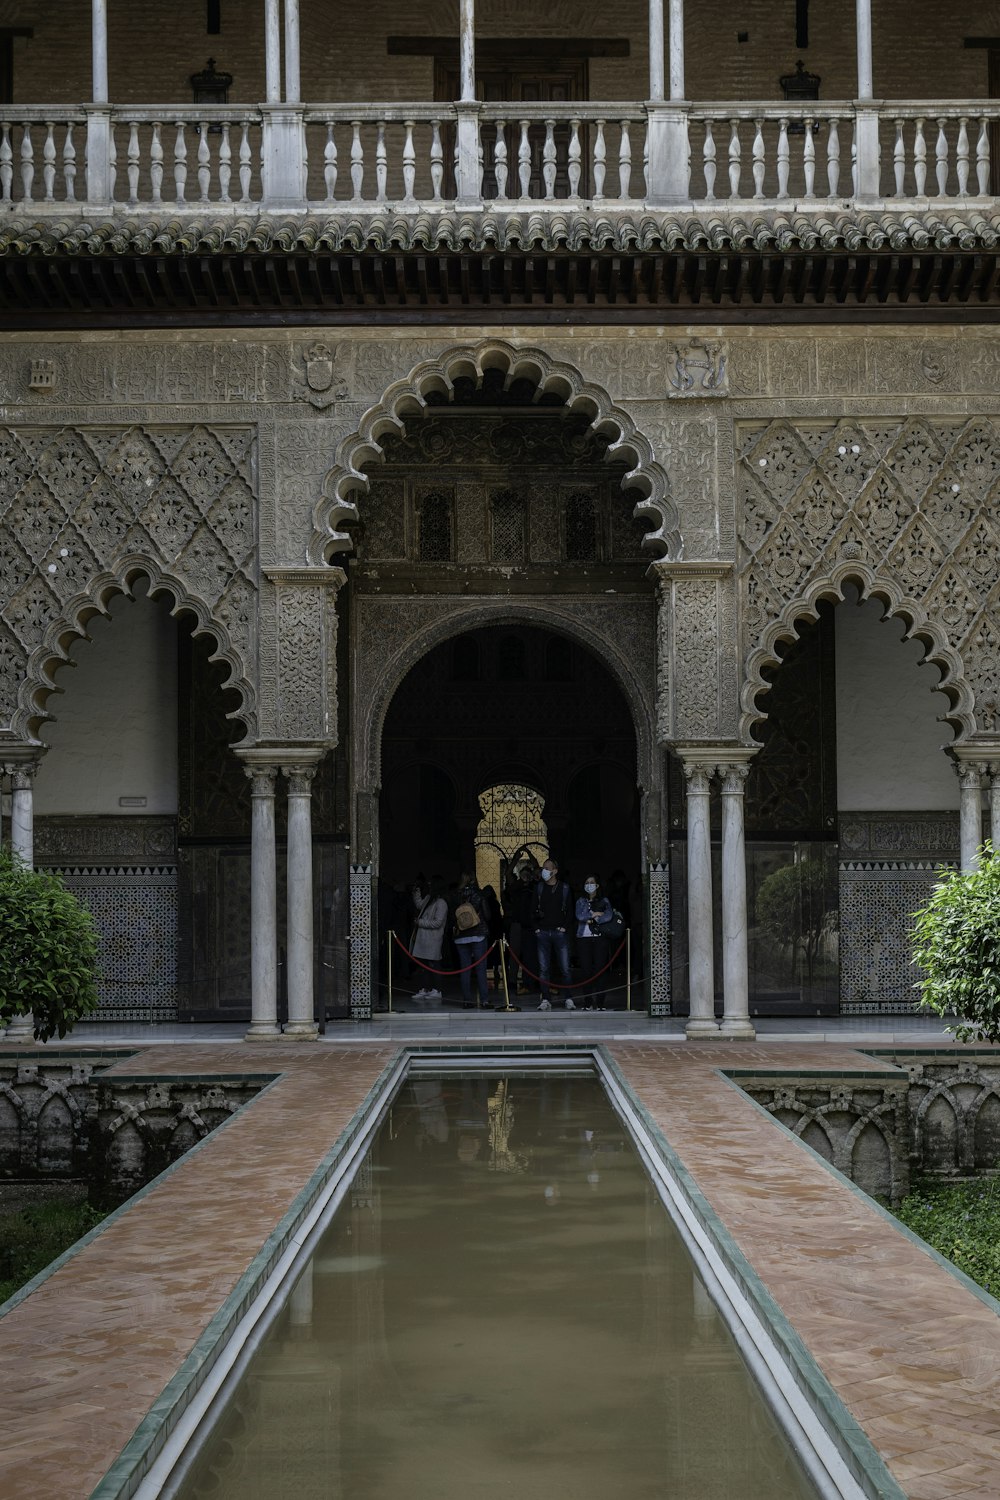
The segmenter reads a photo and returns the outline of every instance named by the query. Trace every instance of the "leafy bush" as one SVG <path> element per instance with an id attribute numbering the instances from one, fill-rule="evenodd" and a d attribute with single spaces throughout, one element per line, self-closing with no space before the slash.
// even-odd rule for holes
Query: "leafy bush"
<path id="1" fill-rule="evenodd" d="M 977 868 L 951 874 L 936 885 L 927 905 L 915 914 L 913 957 L 924 973 L 917 985 L 923 1005 L 941 1015 L 957 1014 L 958 1022 L 953 1031 L 961 1041 L 1000 1041 L 1000 854 L 988 843 L 984 845 Z"/>
<path id="2" fill-rule="evenodd" d="M 5 1301 L 105 1217 L 105 1212 L 85 1202 L 76 1204 L 52 1202 L 0 1214 L 0 1302 Z"/>
<path id="3" fill-rule="evenodd" d="M 994 1296 L 1000 1296 L 1000 1180 L 991 1179 L 957 1184 L 922 1184 L 896 1210 L 898 1218 L 942 1255 Z"/>
<path id="4" fill-rule="evenodd" d="M 90 916 L 56 876 L 32 869 L 14 852 L 0 848 L 0 1023 L 7 1024 L 18 1014 L 33 1012 L 35 1037 L 44 1041 L 55 1035 L 63 1036 L 77 1020 L 97 1009 L 96 973 L 97 941 Z"/>

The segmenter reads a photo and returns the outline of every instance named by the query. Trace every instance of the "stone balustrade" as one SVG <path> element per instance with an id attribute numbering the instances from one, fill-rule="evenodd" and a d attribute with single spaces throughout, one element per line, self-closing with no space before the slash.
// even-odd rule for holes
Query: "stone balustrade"
<path id="1" fill-rule="evenodd" d="M 833 205 L 948 205 L 994 201 L 990 127 L 1000 122 L 1000 101 L 810 102 L 799 112 L 787 103 L 646 104 L 610 101 L 559 103 L 370 103 L 238 106 L 0 106 L 0 211 L 54 215 L 147 211 L 240 214 L 283 211 L 338 214 L 507 205 L 549 212 L 567 204 L 606 212 L 618 205 L 763 207 L 819 213 Z"/>

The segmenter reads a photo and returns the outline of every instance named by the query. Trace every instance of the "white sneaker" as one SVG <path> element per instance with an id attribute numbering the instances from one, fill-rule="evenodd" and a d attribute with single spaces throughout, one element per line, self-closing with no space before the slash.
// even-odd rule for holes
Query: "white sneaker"
<path id="1" fill-rule="evenodd" d="M 428 992 L 423 988 L 413 994 L 412 999 L 415 1001 L 420 1001 L 428 998 Z"/>
<path id="2" fill-rule="evenodd" d="M 565 1002 L 565 1009 L 570 1010 L 575 1010 L 576 1008 L 574 1002 L 571 998 L 567 998 Z"/>
<path id="3" fill-rule="evenodd" d="M 552 1007 L 548 999 L 542 999 L 541 1002 L 537 1008 L 540 1011 L 549 1011 Z"/>
<path id="4" fill-rule="evenodd" d="M 431 990 L 426 992 L 424 998 L 428 1000 L 440 1000 L 442 997 L 442 992 L 436 989 Z"/>

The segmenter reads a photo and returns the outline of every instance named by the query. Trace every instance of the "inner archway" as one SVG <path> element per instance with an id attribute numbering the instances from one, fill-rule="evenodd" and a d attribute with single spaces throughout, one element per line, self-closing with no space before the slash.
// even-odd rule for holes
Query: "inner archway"
<path id="1" fill-rule="evenodd" d="M 642 856 L 635 724 L 626 697 L 608 667 L 581 642 L 537 625 L 513 621 L 463 632 L 432 648 L 404 677 L 386 713 L 382 735 L 379 862 L 382 922 L 419 877 L 453 888 L 462 873 L 478 871 L 481 883 L 503 885 L 521 862 L 553 856 L 576 894 L 591 871 L 615 886 L 617 901 L 634 911 L 636 946 L 642 906 Z"/>

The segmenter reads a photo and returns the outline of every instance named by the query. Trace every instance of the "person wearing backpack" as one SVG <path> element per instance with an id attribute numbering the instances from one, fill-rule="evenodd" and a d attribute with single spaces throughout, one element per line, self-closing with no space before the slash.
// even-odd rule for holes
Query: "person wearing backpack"
<path id="1" fill-rule="evenodd" d="M 538 969 L 542 999 L 537 1009 L 544 1011 L 551 1010 L 549 977 L 552 957 L 556 959 L 565 996 L 564 1005 L 568 1011 L 576 1008 L 570 992 L 571 979 L 569 943 L 569 929 L 574 920 L 574 905 L 571 891 L 567 882 L 558 880 L 558 864 L 549 857 L 543 864 L 535 891 L 532 909 L 532 923 L 537 943 Z"/>
<path id="2" fill-rule="evenodd" d="M 575 912 L 577 923 L 577 951 L 580 967 L 581 992 L 585 1010 L 601 1010 L 605 1009 L 606 969 L 609 956 L 609 946 L 606 930 L 613 922 L 614 913 L 611 903 L 603 893 L 596 874 L 588 874 L 585 879 L 584 894 L 577 899 Z"/>
<path id="3" fill-rule="evenodd" d="M 480 1008 L 489 1008 L 486 966 L 487 934 L 482 894 L 474 877 L 466 872 L 460 878 L 457 902 L 453 916 L 453 940 L 458 960 L 463 1008 L 473 1008 L 472 989 L 473 973 L 477 984 Z"/>

